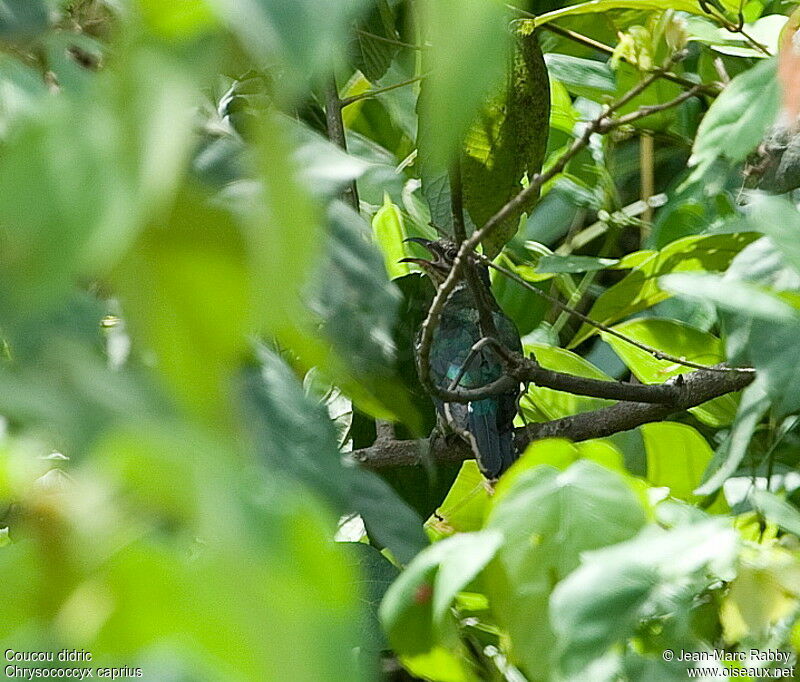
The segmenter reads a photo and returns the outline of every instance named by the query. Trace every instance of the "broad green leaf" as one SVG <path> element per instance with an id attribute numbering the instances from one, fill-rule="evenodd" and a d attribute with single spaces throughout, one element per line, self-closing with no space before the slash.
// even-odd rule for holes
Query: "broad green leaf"
<path id="1" fill-rule="evenodd" d="M 725 314 L 723 320 L 726 333 L 726 346 L 728 354 L 733 362 L 755 367 L 771 400 L 777 417 L 795 412 L 800 404 L 800 385 L 798 381 L 797 344 L 793 341 L 800 332 L 800 323 L 796 311 L 796 302 L 792 301 L 794 314 L 787 319 L 765 318 L 749 304 Z M 800 290 L 800 275 L 795 267 L 789 266 L 793 259 L 790 233 L 781 233 L 780 228 L 772 228 L 776 233 L 775 237 L 760 239 L 742 251 L 725 274 L 724 287 L 746 286 L 757 287 L 760 295 L 766 286 L 770 291 L 781 291 L 784 298 Z M 770 206 L 765 206 L 768 220 L 777 217 L 769 214 Z M 789 228 L 794 216 L 785 216 Z M 782 248 L 775 247 L 773 240 L 782 244 Z"/>
<path id="2" fill-rule="evenodd" d="M 28 118 L 5 141 L 0 167 L 0 180 L 7 189 L 0 202 L 3 238 L 12 240 L 16 248 L 3 250 L 0 272 L 7 317 L 29 307 L 48 305 L 66 293 L 76 276 L 103 274 L 125 251 L 148 222 L 160 218 L 175 194 L 189 150 L 194 90 L 174 63 L 152 52 L 126 53 L 124 65 L 106 71 L 84 99 L 53 99 L 38 117 Z"/>
<path id="3" fill-rule="evenodd" d="M 554 77 L 551 69 L 548 70 L 551 98 L 550 121 L 550 126 L 568 134 L 572 134 L 579 117 L 573 106 L 571 98 L 564 85 Z"/>
<path id="4" fill-rule="evenodd" d="M 535 21 L 537 25 L 542 25 L 561 18 L 586 14 L 603 13 L 612 10 L 621 10 L 625 9 L 646 11 L 651 10 L 662 11 L 670 9 L 696 14 L 703 14 L 702 10 L 698 3 L 688 0 L 667 0 L 663 2 L 656 0 L 591 0 L 541 14 Z"/>
<path id="5" fill-rule="evenodd" d="M 348 558 L 352 561 L 359 577 L 355 585 L 362 599 L 366 604 L 362 614 L 361 631 L 361 646 L 370 651 L 379 652 L 388 648 L 388 643 L 382 629 L 378 615 L 379 606 L 386 592 L 401 572 L 374 547 L 364 543 L 351 542 L 341 544 Z"/>
<path id="6" fill-rule="evenodd" d="M 599 439 L 578 443 L 573 443 L 567 440 L 557 439 L 544 439 L 530 443 L 520 457 L 517 463 L 505 476 L 506 487 L 512 483 L 514 479 L 526 470 L 542 465 L 547 465 L 563 471 L 576 462 L 582 459 L 593 461 L 607 469 L 620 472 L 625 472 L 623 456 L 613 445 L 606 441 Z"/>
<path id="7" fill-rule="evenodd" d="M 423 34 L 433 47 L 427 54 L 424 67 L 429 74 L 423 84 L 419 102 L 420 124 L 420 149 L 428 156 L 432 167 L 446 169 L 491 89 L 501 78 L 506 65 L 510 36 L 506 28 L 507 18 L 504 5 L 496 0 L 426 0 L 421 7 Z"/>
<path id="8" fill-rule="evenodd" d="M 690 426 L 673 422 L 661 422 L 641 425 L 641 429 L 647 457 L 647 480 L 656 487 L 669 487 L 671 496 L 695 503 L 697 499 L 694 494 L 713 455 L 713 451 L 707 442 L 696 429 Z"/>
<path id="9" fill-rule="evenodd" d="M 148 673 L 162 679 L 176 671 L 211 679 L 237 674 L 243 678 L 317 680 L 362 679 L 351 652 L 359 643 L 357 628 L 361 611 L 353 587 L 354 577 L 340 547 L 329 541 L 332 522 L 309 493 L 281 480 L 268 483 L 252 462 L 202 430 L 171 424 L 160 414 L 158 428 L 132 419 L 129 437 L 101 442 L 80 469 L 72 466 L 61 489 L 27 485 L 27 494 L 17 497 L 27 510 L 53 504 L 46 523 L 59 528 L 59 543 L 54 544 L 31 525 L 15 525 L 16 541 L 0 551 L 0 565 L 8 579 L 0 630 L 5 641 L 27 641 L 45 650 L 59 635 L 80 642 L 94 654 L 92 665 L 112 665 L 126 655 L 135 657 L 180 639 L 184 644 L 171 652 L 168 664 L 158 656 L 150 659 Z M 185 474 L 152 486 L 151 477 L 165 472 L 164 468 L 150 473 L 134 461 L 144 449 L 149 449 L 147 464 L 157 464 L 162 457 Z M 189 502 L 192 518 L 185 520 L 165 512 L 172 495 Z M 283 655 L 298 641 L 303 641 L 307 657 L 298 663 Z M 270 623 L 278 630 L 265 640 L 264 623 Z M 129 460 L 131 467 L 116 466 L 118 459 Z"/>
<path id="10" fill-rule="evenodd" d="M 748 244 L 755 239 L 755 235 L 749 233 L 688 237 L 675 241 L 637 266 L 622 280 L 603 293 L 594 303 L 588 314 L 593 320 L 609 325 L 667 299 L 670 294 L 659 286 L 658 278 L 671 272 L 708 271 L 720 271 L 726 269 L 735 255 Z M 575 347 L 596 333 L 596 329 L 584 323 L 570 343 L 570 347 Z"/>
<path id="11" fill-rule="evenodd" d="M 703 477 L 703 483 L 695 490 L 695 495 L 709 495 L 717 491 L 737 470 L 746 455 L 750 440 L 758 423 L 769 408 L 769 400 L 764 388 L 764 380 L 758 374 L 756 380 L 743 391 L 736 417 L 728 437 L 718 449 Z"/>
<path id="12" fill-rule="evenodd" d="M 621 262 L 615 259 L 603 258 L 598 258 L 586 256 L 561 256 L 553 254 L 553 255 L 543 255 L 536 264 L 536 273 L 578 273 L 598 271 L 617 265 Z"/>
<path id="13" fill-rule="evenodd" d="M 616 92 L 616 84 L 613 72 L 607 63 L 575 56 L 555 53 L 549 53 L 544 57 L 548 72 L 572 93 L 576 95 L 596 99 Z M 564 132 L 572 133 L 572 128 Z"/>
<path id="14" fill-rule="evenodd" d="M 546 421 L 596 409 L 612 404 L 610 400 L 577 395 L 531 384 L 519 404 L 527 418 L 536 421 Z M 543 368 L 584 377 L 612 381 L 613 379 L 580 356 L 567 350 L 542 344 L 525 344 L 525 354 L 533 353 L 537 361 Z"/>
<path id="15" fill-rule="evenodd" d="M 707 273 L 682 273 L 665 275 L 659 279 L 662 289 L 687 298 L 709 302 L 728 312 L 748 315 L 767 321 L 791 322 L 798 317 L 797 310 L 778 296 L 760 286 L 743 282 L 732 281 L 719 275 Z"/>
<path id="16" fill-rule="evenodd" d="M 477 531 L 482 528 L 490 498 L 486 480 L 480 472 L 474 460 L 467 460 L 463 464 L 456 479 L 447 495 L 437 510 L 437 516 L 442 518 L 435 526 L 437 530 L 444 533 Z"/>
<path id="17" fill-rule="evenodd" d="M 326 4 L 324 12 L 314 0 L 244 0 L 237 2 L 226 0 L 207 0 L 208 4 L 228 23 L 258 65 L 270 64 L 284 71 L 279 84 L 286 97 L 294 97 L 303 92 L 314 78 L 320 76 L 328 77 L 332 70 L 343 58 L 352 21 L 358 18 L 366 5 L 365 0 L 347 0 Z"/>
<path id="18" fill-rule="evenodd" d="M 779 88 L 775 74 L 776 61 L 771 59 L 762 62 L 733 79 L 708 110 L 701 123 L 695 139 L 689 165 L 695 167 L 689 182 L 699 180 L 717 159 L 725 158 L 732 162 L 741 162 L 754 150 L 777 115 L 779 106 Z"/>
<path id="19" fill-rule="evenodd" d="M 24 42 L 33 38 L 47 29 L 49 24 L 48 9 L 45 3 L 41 0 L 0 0 L 0 39 L 11 42 Z"/>
<path id="20" fill-rule="evenodd" d="M 365 19 L 358 24 L 359 30 L 355 36 L 354 57 L 354 64 L 362 73 L 367 80 L 374 83 L 384 76 L 400 48 L 391 42 L 399 40 L 395 25 L 394 11 L 388 0 L 377 0 L 373 8 Z"/>
<path id="21" fill-rule="evenodd" d="M 387 193 L 384 197 L 384 204 L 376 213 L 372 220 L 373 233 L 376 241 L 383 254 L 386 271 L 390 279 L 394 279 L 408 275 L 410 271 L 408 264 L 398 262 L 406 256 L 403 240 L 406 237 L 401 210 L 391 201 Z"/>
<path id="22" fill-rule="evenodd" d="M 710 366 L 723 361 L 725 357 L 722 341 L 713 335 L 679 321 L 656 318 L 634 319 L 612 328 L 627 337 L 658 349 L 675 357 Z M 605 332 L 601 332 L 601 336 L 615 351 L 640 382 L 650 384 L 662 383 L 670 378 L 693 370 L 670 361 L 657 359 L 651 354 Z M 733 395 L 725 395 L 690 410 L 701 420 L 712 426 L 718 427 L 730 424 L 735 416 L 737 402 Z"/>
<path id="23" fill-rule="evenodd" d="M 413 656 L 400 656 L 403 666 L 413 675 L 421 679 L 430 680 L 434 682 L 474 682 L 475 678 L 472 674 L 466 654 L 462 651 L 455 651 L 451 648 L 446 648 L 438 645 L 428 652 Z"/>
<path id="24" fill-rule="evenodd" d="M 516 31 L 516 45 L 512 62 L 502 87 L 486 103 L 470 126 L 464 139 L 461 166 L 464 206 L 477 226 L 482 226 L 522 188 L 521 183 L 523 177 L 532 177 L 541 170 L 547 146 L 550 105 L 549 81 L 538 38 L 531 22 L 519 22 Z M 483 243 L 484 253 L 489 257 L 495 257 L 517 230 L 519 215 L 518 211 L 497 227 Z"/>
<path id="25" fill-rule="evenodd" d="M 185 40 L 194 38 L 217 26 L 216 18 L 207 0 L 179 0 L 175 2 L 164 3 L 159 0 L 137 0 L 141 12 L 147 24 L 154 32 L 167 38 Z"/>
<path id="26" fill-rule="evenodd" d="M 764 196 L 762 195 L 755 198 L 749 214 L 751 222 L 766 233 L 774 245 L 783 256 L 786 263 L 800 274 L 800 243 L 797 239 L 797 234 L 800 229 L 800 213 L 794 205 L 785 198 Z"/>
<path id="27" fill-rule="evenodd" d="M 666 531 L 659 527 L 647 526 L 637 537 L 612 547 L 584 554 L 580 567 L 557 586 L 550 601 L 552 625 L 558 636 L 557 656 L 562 673 L 582 680 L 592 662 L 604 658 L 615 645 L 624 646 L 637 632 L 642 618 L 658 618 L 664 621 L 664 634 L 657 647 L 692 648 L 700 644 L 684 638 L 670 641 L 669 619 L 688 620 L 690 607 L 697 595 L 715 580 L 730 578 L 737 549 L 736 533 L 719 521 L 706 521 Z M 676 623 L 677 632 L 685 632 L 689 623 Z M 675 663 L 684 671 L 687 663 Z"/>
<path id="28" fill-rule="evenodd" d="M 224 424 L 230 417 L 230 382 L 248 350 L 247 334 L 253 329 L 254 294 L 248 272 L 245 243 L 232 216 L 224 210 L 209 205 L 192 190 L 183 192 L 165 223 L 148 229 L 139 238 L 131 251 L 115 270 L 113 278 L 134 337 L 157 355 L 161 378 L 181 405 L 211 423 Z"/>
<path id="29" fill-rule="evenodd" d="M 0 61 L 0 137 L 5 138 L 11 127 L 19 117 L 35 112 L 48 94 L 46 86 L 41 77 L 36 71 L 10 56 L 1 56 Z"/>
<path id="30" fill-rule="evenodd" d="M 511 641 L 510 656 L 533 679 L 545 678 L 556 660 L 551 657 L 556 641 L 548 619 L 550 595 L 554 587 L 577 567 L 583 552 L 630 539 L 645 522 L 645 515 L 637 496 L 621 476 L 593 462 L 581 460 L 562 472 L 546 465 L 523 471 L 506 485 L 501 479 L 497 497 L 487 521 L 487 528 L 500 531 L 505 539 L 495 559 L 486 570 L 487 585 L 492 611 L 501 627 L 508 632 Z"/>
<path id="31" fill-rule="evenodd" d="M 737 577 L 733 580 L 720 608 L 720 618 L 725 638 L 729 642 L 739 642 L 752 638 L 758 642 L 795 611 L 800 601 L 800 563 L 789 550 L 776 546 L 754 544 L 745 547 L 741 554 Z"/>
<path id="32" fill-rule="evenodd" d="M 381 254 L 368 240 L 370 226 L 351 209 L 340 203 L 334 203 L 329 210 L 328 234 L 325 243 L 325 254 L 309 285 L 308 307 L 322 322 L 321 337 L 331 344 L 335 358 L 329 356 L 327 364 L 321 364 L 321 370 L 333 384 L 338 385 L 360 407 L 377 417 L 402 420 L 415 430 L 419 425 L 419 417 L 394 368 L 397 355 L 393 337 L 401 300 L 400 292 L 388 279 Z"/>
<path id="33" fill-rule="evenodd" d="M 624 115 L 638 110 L 643 107 L 654 106 L 670 101 L 681 95 L 685 91 L 681 86 L 665 79 L 657 79 L 654 83 L 619 109 L 619 115 Z M 633 123 L 634 127 L 642 128 L 652 131 L 661 131 L 667 129 L 677 116 L 677 108 L 671 108 L 664 111 L 651 114 L 642 120 Z M 637 85 L 646 76 L 634 66 L 621 62 L 617 69 L 618 96 L 628 91 Z"/>
<path id="34" fill-rule="evenodd" d="M 756 509 L 768 519 L 790 533 L 800 537 L 800 511 L 794 506 L 785 500 L 766 490 L 758 489 L 754 489 L 748 496 Z"/>
<path id="35" fill-rule="evenodd" d="M 503 540 L 501 532 L 487 531 L 458 534 L 436 543 L 418 555 L 388 590 L 380 608 L 380 616 L 393 648 L 400 654 L 412 656 L 429 652 L 442 640 L 449 622 L 449 609 L 458 592 L 463 591 L 492 558 Z"/>
<path id="36" fill-rule="evenodd" d="M 244 417 L 257 452 L 271 471 L 295 478 L 315 491 L 339 514 L 360 513 L 372 540 L 389 548 L 399 562 L 407 563 L 427 544 L 420 517 L 410 509 L 385 482 L 372 472 L 344 465 L 338 451 L 334 427 L 323 405 L 314 402 L 305 394 L 298 380 L 280 358 L 265 348 L 259 354 L 260 370 L 248 369 L 242 378 Z"/>

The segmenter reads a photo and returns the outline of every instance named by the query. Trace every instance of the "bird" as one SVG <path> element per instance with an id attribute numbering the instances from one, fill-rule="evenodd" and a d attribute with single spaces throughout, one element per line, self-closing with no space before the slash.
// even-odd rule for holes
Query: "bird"
<path id="1" fill-rule="evenodd" d="M 489 343 L 479 349 L 464 368 L 474 345 L 482 339 L 479 308 L 468 282 L 463 278 L 455 286 L 445 302 L 439 323 L 433 332 L 430 353 L 430 377 L 434 385 L 446 391 L 462 373 L 457 388 L 480 388 L 504 376 L 504 365 Z M 497 395 L 467 403 L 446 403 L 432 395 L 441 422 L 468 439 L 480 470 L 488 480 L 497 480 L 517 458 L 513 440 L 513 424 L 522 387 L 517 388 Z M 422 245 L 433 256 L 430 260 L 422 258 L 403 258 L 402 262 L 417 264 L 437 288 L 448 275 L 458 252 L 456 245 L 447 239 L 431 240 L 413 237 L 406 240 Z M 491 292 L 488 268 L 473 258 L 470 265 L 478 271 L 480 293 L 491 311 L 499 343 L 508 350 L 523 353 L 519 331 L 513 321 L 505 315 Z M 415 354 L 419 354 L 420 334 L 415 343 Z"/>

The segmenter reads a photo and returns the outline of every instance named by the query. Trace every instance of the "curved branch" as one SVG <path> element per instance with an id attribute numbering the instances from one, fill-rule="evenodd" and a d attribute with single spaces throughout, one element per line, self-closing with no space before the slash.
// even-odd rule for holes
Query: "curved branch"
<path id="1" fill-rule="evenodd" d="M 578 441 L 604 437 L 635 428 L 643 424 L 664 419 L 671 414 L 691 408 L 723 395 L 743 389 L 754 379 L 754 375 L 747 373 L 724 373 L 702 370 L 686 375 L 681 382 L 675 381 L 675 398 L 669 405 L 637 402 L 620 402 L 608 407 L 547 422 L 529 424 L 515 429 L 515 443 L 519 452 L 534 440 L 555 437 Z M 425 454 L 438 463 L 451 463 L 473 458 L 474 454 L 467 443 L 459 439 L 434 435 L 428 439 L 378 442 L 372 446 L 349 453 L 348 458 L 369 469 L 379 469 L 418 465 Z"/>

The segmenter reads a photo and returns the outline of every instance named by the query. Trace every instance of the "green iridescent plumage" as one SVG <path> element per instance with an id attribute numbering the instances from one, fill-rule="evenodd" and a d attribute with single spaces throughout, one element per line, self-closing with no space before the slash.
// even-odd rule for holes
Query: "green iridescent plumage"
<path id="1" fill-rule="evenodd" d="M 516 457 L 513 442 L 513 421 L 516 414 L 519 389 L 466 404 L 456 403 L 443 403 L 434 397 L 437 410 L 443 420 L 457 431 L 468 434 L 480 468 L 488 478 L 497 478 L 509 467 Z M 479 310 L 467 282 L 459 282 L 446 301 L 439 323 L 433 333 L 430 355 L 431 377 L 436 386 L 447 389 L 458 376 L 474 345 L 482 338 Z M 459 384 L 460 388 L 480 388 L 502 377 L 503 365 L 490 346 L 486 346 L 473 356 L 462 375 Z M 522 352 L 519 333 L 513 322 L 502 312 L 491 293 L 488 274 L 484 266 L 478 266 L 484 296 L 492 309 L 492 315 L 500 343 L 509 350 Z M 449 270 L 448 255 L 455 251 L 447 241 L 425 243 L 437 260 L 409 259 L 421 265 L 436 284 Z"/>

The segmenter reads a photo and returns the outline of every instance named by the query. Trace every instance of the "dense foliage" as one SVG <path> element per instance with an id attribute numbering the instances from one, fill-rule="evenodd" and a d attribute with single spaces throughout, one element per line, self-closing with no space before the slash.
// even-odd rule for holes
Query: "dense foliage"
<path id="1" fill-rule="evenodd" d="M 800 216 L 794 191 L 800 184 L 800 64 L 795 3 L 782 0 L 597 0 L 591 2 L 454 0 L 0 0 L 0 643 L 5 665 L 56 669 L 82 662 L 24 662 L 12 653 L 87 649 L 94 667 L 129 667 L 148 680 L 336 680 L 385 679 L 552 681 L 757 679 L 788 674 L 800 647 Z M 518 280 L 493 270 L 492 291 L 541 368 L 592 379 L 652 385 L 723 362 L 756 370 L 748 387 L 596 437 L 534 439 L 497 484 L 484 480 L 474 463 L 424 445 L 415 464 L 391 465 L 392 445 L 428 437 L 435 425 L 434 406 L 417 378 L 413 341 L 436 291 L 404 257 L 423 255 L 406 237 L 458 236 L 460 206 L 468 235 L 489 224 L 479 249 Z M 520 427 L 605 409 L 611 400 L 530 384 L 520 402 Z"/>

